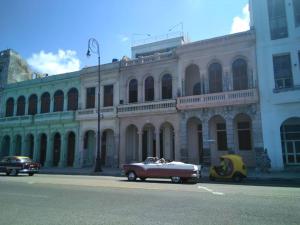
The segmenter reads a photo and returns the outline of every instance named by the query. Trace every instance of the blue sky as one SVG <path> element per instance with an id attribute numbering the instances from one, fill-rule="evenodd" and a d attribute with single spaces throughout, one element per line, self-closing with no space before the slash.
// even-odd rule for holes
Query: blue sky
<path id="1" fill-rule="evenodd" d="M 134 35 L 147 33 L 153 36 L 167 34 L 169 29 L 174 27 L 173 31 L 181 31 L 181 26 L 174 26 L 179 23 L 183 23 L 183 29 L 189 36 L 192 41 L 196 41 L 240 31 L 246 29 L 249 21 L 246 4 L 249 0 L 139 0 L 0 0 L 0 50 L 11 48 L 18 52 L 23 58 L 27 59 L 34 70 L 51 74 L 65 72 L 79 69 L 83 67 L 97 64 L 97 56 L 85 57 L 89 37 L 95 37 L 100 42 L 101 63 L 111 62 L 112 58 L 120 58 L 124 55 L 130 56 L 131 39 L 142 39 L 148 36 Z"/>

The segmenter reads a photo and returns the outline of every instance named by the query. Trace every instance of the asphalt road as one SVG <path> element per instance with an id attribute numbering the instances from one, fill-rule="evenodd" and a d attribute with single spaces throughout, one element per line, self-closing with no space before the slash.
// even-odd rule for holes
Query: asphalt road
<path id="1" fill-rule="evenodd" d="M 99 225 L 103 224 L 108 225 L 118 224 L 123 225 L 145 225 L 174 224 L 178 225 L 199 224 L 211 225 L 218 224 L 242 225 L 247 224 L 282 224 L 287 225 L 300 224 L 300 188 L 296 186 L 289 188 L 289 184 L 273 183 L 266 185 L 262 183 L 248 182 L 238 185 L 227 183 L 209 183 L 203 182 L 196 184 L 171 184 L 169 180 L 152 180 L 144 182 L 127 182 L 126 178 L 114 177 L 85 176 L 47 175 L 8 177 L 0 175 L 0 225 L 7 225 L 51 225 L 78 225 Z"/>

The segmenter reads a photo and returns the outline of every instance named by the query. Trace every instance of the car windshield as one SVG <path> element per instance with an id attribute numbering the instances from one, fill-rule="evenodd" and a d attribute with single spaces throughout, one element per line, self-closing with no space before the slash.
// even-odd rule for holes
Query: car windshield
<path id="1" fill-rule="evenodd" d="M 31 162 L 33 161 L 29 158 L 25 157 L 24 158 L 20 158 L 18 159 L 22 162 Z"/>

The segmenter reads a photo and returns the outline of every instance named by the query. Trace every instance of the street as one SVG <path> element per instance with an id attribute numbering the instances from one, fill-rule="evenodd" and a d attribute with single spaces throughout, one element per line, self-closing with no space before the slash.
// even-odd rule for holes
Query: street
<path id="1" fill-rule="evenodd" d="M 245 182 L 241 184 L 235 184 L 228 182 L 211 183 L 204 181 L 197 184 L 173 184 L 168 180 L 152 180 L 132 182 L 128 182 L 125 177 L 91 176 L 49 175 L 38 174 L 32 178 L 26 175 L 12 176 L 6 176 L 0 176 L 0 225 L 27 225 L 70 224 L 74 225 L 113 224 L 131 225 L 136 224 L 142 225 L 167 224 L 180 224 L 184 225 L 191 224 L 203 224 L 207 225 L 216 224 L 228 224 L 233 225 L 252 224 L 299 224 L 300 218 L 300 188 L 295 185 L 290 187 L 284 184 L 272 183 L 265 185 L 261 182 Z"/>

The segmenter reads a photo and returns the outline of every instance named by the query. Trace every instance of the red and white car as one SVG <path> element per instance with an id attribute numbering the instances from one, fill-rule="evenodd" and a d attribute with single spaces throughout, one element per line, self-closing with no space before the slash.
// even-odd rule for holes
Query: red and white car
<path id="1" fill-rule="evenodd" d="M 201 165 L 188 164 L 181 162 L 174 161 L 168 162 L 163 159 L 164 158 L 160 159 L 156 157 L 148 157 L 144 162 L 127 164 L 123 165 L 124 172 L 127 177 L 129 181 L 134 181 L 139 177 L 143 182 L 147 178 L 170 178 L 173 183 L 179 183 L 191 180 L 196 183 L 201 176 Z"/>

